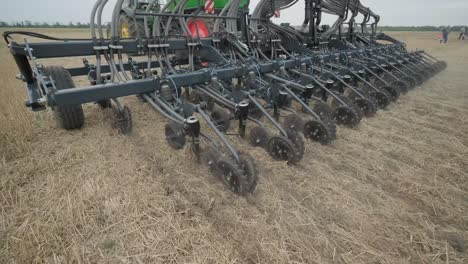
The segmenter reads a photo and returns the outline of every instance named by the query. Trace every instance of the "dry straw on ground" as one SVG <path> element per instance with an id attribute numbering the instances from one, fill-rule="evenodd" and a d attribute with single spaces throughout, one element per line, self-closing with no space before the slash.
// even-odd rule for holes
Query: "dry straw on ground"
<path id="1" fill-rule="evenodd" d="M 463 238 L 468 238 L 468 156 L 466 70 L 468 66 L 468 44 L 454 41 L 445 47 L 438 45 L 432 33 L 400 33 L 395 36 L 404 39 L 413 47 L 425 48 L 449 62 L 449 68 L 422 86 L 404 96 L 386 111 L 380 111 L 375 118 L 366 120 L 355 130 L 340 128 L 337 141 L 330 146 L 308 143 L 305 159 L 296 167 L 274 162 L 263 151 L 245 146 L 255 157 L 262 173 L 256 193 L 245 199 L 231 194 L 202 167 L 191 161 L 189 151 L 173 151 L 163 140 L 163 119 L 133 97 L 126 100 L 133 111 L 135 119 L 135 132 L 129 137 L 118 136 L 107 121 L 102 122 L 106 114 L 92 105 L 86 107 L 87 123 L 83 130 L 69 133 L 57 129 L 49 112 L 32 115 L 23 109 L 24 90 L 21 83 L 14 80 L 15 69 L 4 46 L 0 46 L 1 70 L 0 108 L 1 112 L 0 145 L 3 157 L 0 172 L 0 263 L 289 263 L 466 263 L 467 254 Z M 80 36 L 85 33 L 81 31 L 68 34 Z M 72 60 L 65 60 L 69 66 Z"/>

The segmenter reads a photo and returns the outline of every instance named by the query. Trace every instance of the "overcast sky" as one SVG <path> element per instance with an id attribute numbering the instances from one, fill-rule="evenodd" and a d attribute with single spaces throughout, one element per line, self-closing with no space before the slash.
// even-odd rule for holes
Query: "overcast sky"
<path id="1" fill-rule="evenodd" d="M 468 25 L 468 0 L 361 0 L 363 4 L 370 7 L 376 13 L 381 15 L 381 25 L 404 26 L 415 25 L 413 26 L 430 25 Z M 10 22 L 28 20 L 35 22 L 60 22 L 64 23 L 73 22 L 88 22 L 91 9 L 96 0 L 2 0 L 2 7 L 0 11 L 0 21 L 6 21 Z M 300 0 L 297 4 L 291 8 L 282 12 L 280 22 L 289 22 L 294 25 L 301 25 L 304 15 L 304 1 Z M 331 23 L 334 19 L 331 17 L 326 17 L 324 23 Z M 252 0 L 251 10 L 259 0 Z M 107 12 L 106 20 L 109 20 L 110 8 Z M 112 4 L 116 0 L 111 0 Z"/>

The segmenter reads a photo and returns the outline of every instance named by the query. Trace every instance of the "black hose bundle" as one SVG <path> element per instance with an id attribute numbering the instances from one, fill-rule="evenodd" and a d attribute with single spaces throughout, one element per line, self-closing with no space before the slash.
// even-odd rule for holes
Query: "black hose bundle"
<path id="1" fill-rule="evenodd" d="M 5 31 L 2 35 L 7 44 L 9 44 L 12 39 L 11 35 L 22 35 L 37 38 L 56 41 L 61 41 L 65 42 L 70 41 L 89 41 L 92 39 L 76 38 L 61 38 L 53 37 L 48 35 L 27 31 Z"/>

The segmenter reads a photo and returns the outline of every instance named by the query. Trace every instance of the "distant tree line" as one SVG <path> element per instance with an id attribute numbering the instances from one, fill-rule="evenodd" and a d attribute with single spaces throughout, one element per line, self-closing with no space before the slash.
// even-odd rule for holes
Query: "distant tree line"
<path id="1" fill-rule="evenodd" d="M 378 29 L 380 31 L 440 31 L 445 27 L 449 27 L 451 31 L 460 31 L 462 27 L 464 27 L 468 30 L 468 26 L 379 26 Z"/>
<path id="2" fill-rule="evenodd" d="M 67 23 L 56 22 L 52 23 L 42 22 L 34 22 L 27 20 L 23 21 L 17 22 L 12 22 L 0 21 L 0 27 L 4 27 L 6 28 L 10 27 L 19 28 L 87 28 L 91 25 L 88 23 L 81 23 L 79 22 L 75 23 L 71 22 L 66 24 Z"/>

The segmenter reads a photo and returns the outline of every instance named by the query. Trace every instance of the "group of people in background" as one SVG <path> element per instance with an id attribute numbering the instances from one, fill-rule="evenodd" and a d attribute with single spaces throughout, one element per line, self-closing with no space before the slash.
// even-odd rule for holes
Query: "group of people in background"
<path id="1" fill-rule="evenodd" d="M 447 44 L 448 42 L 448 38 L 450 31 L 450 27 L 443 27 L 441 32 L 440 41 L 441 45 L 442 43 Z M 461 27 L 460 30 L 460 34 L 458 38 L 460 40 L 465 40 L 466 34 L 467 34 L 466 29 L 465 27 Z"/>

